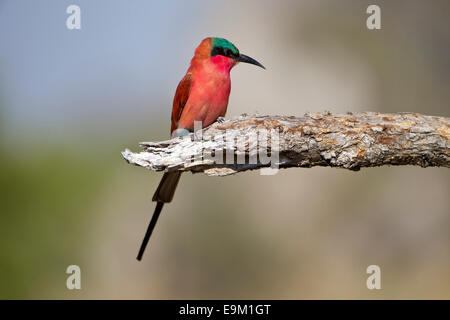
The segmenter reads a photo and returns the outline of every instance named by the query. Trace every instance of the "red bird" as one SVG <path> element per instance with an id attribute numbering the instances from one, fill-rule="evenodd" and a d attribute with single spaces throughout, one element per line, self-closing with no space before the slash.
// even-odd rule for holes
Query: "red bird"
<path id="1" fill-rule="evenodd" d="M 239 53 L 238 49 L 230 42 L 222 38 L 209 37 L 203 40 L 197 48 L 187 73 L 179 83 L 174 97 L 171 120 L 171 137 L 183 136 L 194 130 L 194 121 L 201 121 L 203 128 L 210 125 L 226 114 L 231 85 L 230 71 L 237 63 L 244 62 L 266 68 L 254 59 Z M 180 177 L 181 172 L 177 171 L 164 174 L 160 183 L 152 198 L 157 204 L 136 260 L 141 260 L 149 239 L 157 221 L 164 204 L 171 202 Z"/>

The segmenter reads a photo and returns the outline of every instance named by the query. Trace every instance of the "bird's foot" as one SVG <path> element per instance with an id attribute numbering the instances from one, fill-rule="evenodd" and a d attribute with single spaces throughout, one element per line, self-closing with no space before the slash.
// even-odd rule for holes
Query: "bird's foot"
<path id="1" fill-rule="evenodd" d="M 173 131 L 171 137 L 172 135 L 172 138 L 185 136 L 189 135 L 190 132 L 186 129 L 182 128 L 178 128 L 180 129 L 177 129 Z"/>
<path id="2" fill-rule="evenodd" d="M 225 119 L 224 117 L 218 117 L 216 121 L 216 122 L 221 123 L 222 123 L 226 120 Z"/>

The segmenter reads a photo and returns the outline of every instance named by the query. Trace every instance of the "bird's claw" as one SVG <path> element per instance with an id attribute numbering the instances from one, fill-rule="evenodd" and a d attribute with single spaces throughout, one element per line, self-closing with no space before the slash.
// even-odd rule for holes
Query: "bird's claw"
<path id="1" fill-rule="evenodd" d="M 225 119 L 224 117 L 218 117 L 216 121 L 216 122 L 221 123 L 222 123 L 226 120 Z"/>

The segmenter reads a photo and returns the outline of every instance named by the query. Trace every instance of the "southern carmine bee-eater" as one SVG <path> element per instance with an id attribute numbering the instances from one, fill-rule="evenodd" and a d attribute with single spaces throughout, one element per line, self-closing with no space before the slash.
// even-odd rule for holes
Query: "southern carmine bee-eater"
<path id="1" fill-rule="evenodd" d="M 171 138 L 187 135 L 194 130 L 194 121 L 201 121 L 203 128 L 210 125 L 226 114 L 231 85 L 230 72 L 233 67 L 240 62 L 250 63 L 265 69 L 263 65 L 252 58 L 240 53 L 238 49 L 230 42 L 222 38 L 210 37 L 203 40 L 197 48 L 186 74 L 178 85 L 173 102 L 171 121 Z M 181 173 L 177 171 L 164 174 L 151 200 L 157 202 L 156 207 L 136 259 L 140 261 L 164 204 L 172 201 Z"/>

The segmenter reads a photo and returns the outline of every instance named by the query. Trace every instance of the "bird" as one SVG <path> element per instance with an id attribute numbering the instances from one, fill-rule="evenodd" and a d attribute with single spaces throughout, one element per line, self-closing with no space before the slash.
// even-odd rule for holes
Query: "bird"
<path id="1" fill-rule="evenodd" d="M 231 86 L 230 72 L 232 68 L 241 62 L 255 65 L 265 69 L 263 65 L 251 57 L 240 53 L 236 46 L 226 39 L 218 37 L 208 37 L 203 39 L 196 49 L 186 74 L 178 84 L 173 101 L 170 132 L 172 138 L 188 135 L 194 131 L 194 121 L 201 121 L 202 129 L 225 117 L 227 109 Z M 181 171 L 165 172 L 151 200 L 156 202 L 156 206 L 138 253 L 137 260 L 141 261 L 148 242 L 164 205 L 172 201 L 177 186 L 181 175 Z"/>

